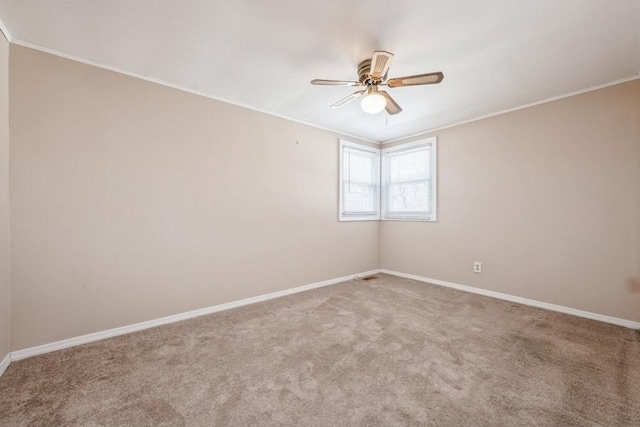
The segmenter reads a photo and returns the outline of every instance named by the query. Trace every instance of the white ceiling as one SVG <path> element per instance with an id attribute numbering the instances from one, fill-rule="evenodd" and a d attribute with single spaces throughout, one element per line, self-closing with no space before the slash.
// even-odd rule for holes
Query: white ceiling
<path id="1" fill-rule="evenodd" d="M 371 140 L 386 141 L 464 121 L 640 74 L 640 0 L 426 0 L 312 1 L 290 0 L 144 0 L 0 0 L 0 17 L 13 42 L 40 47 L 251 108 Z M 309 81 L 314 78 L 356 80 L 356 65 L 377 49 L 391 51 L 396 55 L 388 76 L 392 77 L 442 70 L 446 77 L 440 85 L 388 89 L 405 111 L 385 121 L 385 113 L 372 116 L 362 112 L 357 101 L 335 111 L 327 107 L 352 92 L 354 88 L 310 86 Z"/>

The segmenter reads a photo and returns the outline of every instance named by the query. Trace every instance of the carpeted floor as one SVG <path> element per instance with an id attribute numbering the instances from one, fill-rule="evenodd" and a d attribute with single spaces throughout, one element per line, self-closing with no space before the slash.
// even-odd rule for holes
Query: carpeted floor
<path id="1" fill-rule="evenodd" d="M 12 363 L 0 380 L 0 426 L 42 426 L 75 425 L 90 426 L 259 426 L 391 426 L 414 425 L 460 426 L 640 426 L 640 339 L 637 331 L 385 275 L 370 281 L 352 281 L 295 295 L 135 333 Z"/>

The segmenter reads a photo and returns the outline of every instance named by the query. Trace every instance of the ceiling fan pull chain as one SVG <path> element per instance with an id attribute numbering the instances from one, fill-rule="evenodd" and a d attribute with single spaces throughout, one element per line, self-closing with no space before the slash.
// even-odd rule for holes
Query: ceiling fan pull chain
<path id="1" fill-rule="evenodd" d="M 385 109 L 385 127 L 388 127 L 389 117 L 389 115 L 387 111 Z"/>

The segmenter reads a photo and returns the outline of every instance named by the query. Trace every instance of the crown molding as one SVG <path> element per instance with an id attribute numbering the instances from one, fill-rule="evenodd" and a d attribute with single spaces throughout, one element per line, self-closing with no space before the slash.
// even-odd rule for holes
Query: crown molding
<path id="1" fill-rule="evenodd" d="M 575 91 L 565 94 L 552 97 L 515 107 L 499 111 L 485 115 L 444 126 L 416 133 L 406 136 L 382 142 L 383 145 L 388 144 L 402 142 L 410 139 L 427 136 L 436 132 L 447 129 L 470 123 L 489 118 L 544 104 L 579 95 L 590 92 L 640 79 L 640 74 L 633 76 L 616 80 L 584 89 Z"/>
<path id="2" fill-rule="evenodd" d="M 192 94 L 221 102 L 282 119 L 332 133 L 339 137 L 343 137 L 352 138 L 364 142 L 382 145 L 381 141 L 372 140 L 364 137 L 346 133 L 325 127 L 271 112 L 266 111 L 249 105 L 216 97 L 206 93 L 183 86 L 174 84 L 146 75 L 125 70 L 119 67 L 109 65 L 93 60 L 47 48 L 37 44 L 18 39 L 11 39 L 10 43 L 20 46 L 70 60 L 128 76 Z"/>
<path id="3" fill-rule="evenodd" d="M 167 87 L 218 101 L 289 121 L 332 133 L 339 137 L 351 138 L 360 141 L 380 145 L 396 143 L 430 135 L 436 132 L 493 117 L 544 104 L 579 95 L 593 91 L 640 79 L 640 72 L 636 75 L 556 96 L 480 116 L 443 126 L 422 131 L 409 135 L 384 141 L 373 140 L 300 120 L 260 109 L 244 104 L 213 96 L 197 90 L 174 84 L 142 74 L 125 70 L 119 67 L 109 65 L 93 60 L 47 48 L 43 46 L 22 40 L 13 38 L 4 24 L 0 19 L 0 30 L 10 43 L 77 62 L 136 78 Z"/>
<path id="4" fill-rule="evenodd" d="M 7 41 L 11 43 L 12 41 L 12 37 L 8 29 L 2 20 L 1 18 L 0 21 L 0 33 L 2 33 L 7 40 Z"/>

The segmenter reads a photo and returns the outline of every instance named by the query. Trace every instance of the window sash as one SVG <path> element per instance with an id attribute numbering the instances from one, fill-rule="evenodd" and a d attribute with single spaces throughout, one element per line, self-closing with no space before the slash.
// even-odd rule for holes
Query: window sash
<path id="1" fill-rule="evenodd" d="M 393 147 L 382 151 L 383 173 L 382 185 L 381 185 L 383 205 L 383 219 L 407 219 L 436 221 L 435 209 L 436 195 L 435 179 L 436 177 L 436 153 L 435 138 L 431 138 L 426 141 L 420 141 L 410 144 Z M 395 156 L 406 155 L 411 152 L 427 151 L 429 154 L 425 178 L 403 179 L 392 180 L 391 178 L 394 174 L 392 168 L 392 160 Z M 394 188 L 402 185 L 418 184 L 423 183 L 426 188 L 426 209 L 393 208 L 396 204 L 394 198 L 398 196 L 394 192 Z"/>
<path id="2" fill-rule="evenodd" d="M 339 220 L 376 220 L 380 218 L 380 197 L 379 193 L 380 179 L 380 157 L 379 150 L 363 145 L 340 140 L 340 164 L 341 172 L 340 176 L 339 215 Z M 363 158 L 368 159 L 370 168 L 369 179 L 365 180 L 365 175 L 358 173 L 351 174 L 355 162 Z M 361 158 L 352 160 L 351 154 L 355 154 Z M 363 198 L 366 200 L 357 200 Z"/>

